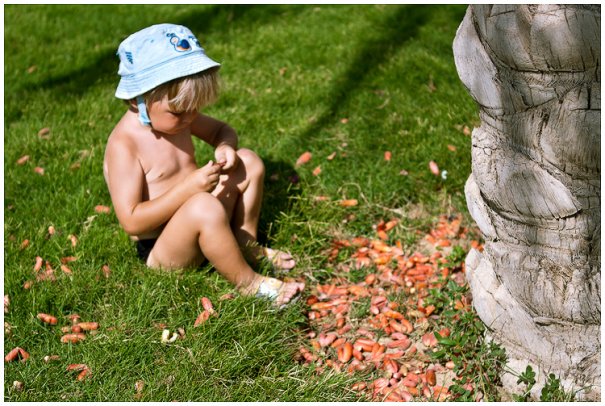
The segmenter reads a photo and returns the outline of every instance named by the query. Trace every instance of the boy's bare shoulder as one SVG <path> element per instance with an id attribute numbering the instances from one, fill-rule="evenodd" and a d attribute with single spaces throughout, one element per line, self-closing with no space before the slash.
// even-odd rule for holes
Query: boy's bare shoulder
<path id="1" fill-rule="evenodd" d="M 140 130 L 137 130 L 135 126 L 133 126 L 129 117 L 126 114 L 117 124 L 109 135 L 106 147 L 106 152 L 114 152 L 129 153 L 133 155 L 136 155 L 138 151 L 138 144 L 137 140 L 140 136 Z"/>

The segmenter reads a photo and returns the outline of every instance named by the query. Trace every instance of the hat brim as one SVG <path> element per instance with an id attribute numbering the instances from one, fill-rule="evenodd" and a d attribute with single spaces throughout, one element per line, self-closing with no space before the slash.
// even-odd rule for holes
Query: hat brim
<path id="1" fill-rule="evenodd" d="M 151 90 L 162 84 L 178 78 L 195 74 L 204 71 L 213 67 L 220 67 L 221 64 L 211 59 L 202 52 L 192 52 L 172 59 L 161 64 L 144 70 L 131 75 L 123 76 L 120 81 L 116 90 L 115 97 L 126 100 L 130 100 Z"/>

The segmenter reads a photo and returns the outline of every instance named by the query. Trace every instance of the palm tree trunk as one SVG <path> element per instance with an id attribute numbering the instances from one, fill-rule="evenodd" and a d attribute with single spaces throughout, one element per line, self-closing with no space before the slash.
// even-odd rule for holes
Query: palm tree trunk
<path id="1" fill-rule="evenodd" d="M 539 372 L 533 396 L 537 397 L 549 373 L 559 377 L 567 390 L 576 390 L 586 385 L 593 388 L 578 392 L 578 399 L 600 399 L 600 125 L 600 5 L 535 5 L 470 5 L 454 41 L 454 54 L 459 76 L 479 106 L 481 123 L 472 133 L 472 171 L 465 188 L 468 206 L 486 241 L 484 251 L 471 250 L 466 260 L 467 274 L 476 310 L 489 329 L 490 336 L 506 348 L 511 369 L 521 373 L 529 363 Z M 518 393 L 515 375 L 505 373 L 502 377 L 506 389 Z"/>

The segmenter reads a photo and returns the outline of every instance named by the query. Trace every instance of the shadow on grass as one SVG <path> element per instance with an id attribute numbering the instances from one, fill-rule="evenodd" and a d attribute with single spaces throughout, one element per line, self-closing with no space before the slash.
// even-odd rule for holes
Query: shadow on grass
<path id="1" fill-rule="evenodd" d="M 276 18 L 286 10 L 285 6 L 264 7 L 256 5 L 223 5 L 212 7 L 188 14 L 187 18 L 170 22 L 187 26 L 195 33 L 199 34 L 203 45 L 204 38 L 214 33 L 227 33 L 231 25 L 245 26 L 260 25 L 267 23 Z M 94 58 L 86 65 L 78 69 L 54 76 L 40 82 L 27 83 L 24 90 L 34 91 L 38 89 L 44 89 L 56 91 L 57 97 L 75 96 L 82 95 L 92 86 L 100 82 L 115 82 L 116 87 L 119 79 L 117 74 L 119 59 L 116 54 L 119 43 L 125 38 L 115 38 L 116 46 L 106 50 Z M 300 10 L 302 6 L 288 6 L 287 11 Z"/>
<path id="2" fill-rule="evenodd" d="M 266 175 L 265 176 L 263 202 L 261 208 L 261 215 L 258 230 L 258 242 L 262 245 L 267 245 L 271 230 L 272 224 L 280 217 L 281 213 L 288 213 L 292 202 L 292 198 L 301 194 L 302 190 L 298 184 L 298 176 L 296 170 L 289 164 L 283 161 L 273 161 L 264 159 L 265 169 Z"/>
<path id="3" fill-rule="evenodd" d="M 374 35 L 369 35 L 368 40 L 360 45 L 348 68 L 342 76 L 334 81 L 333 87 L 328 98 L 328 109 L 300 135 L 299 139 L 307 141 L 321 134 L 321 129 L 331 124 L 338 118 L 337 114 L 343 105 L 347 103 L 360 87 L 366 78 L 374 74 L 380 65 L 389 61 L 396 52 L 417 35 L 419 28 L 426 23 L 431 13 L 431 7 L 426 5 L 402 5 L 388 9 L 394 11 L 386 16 Z"/>

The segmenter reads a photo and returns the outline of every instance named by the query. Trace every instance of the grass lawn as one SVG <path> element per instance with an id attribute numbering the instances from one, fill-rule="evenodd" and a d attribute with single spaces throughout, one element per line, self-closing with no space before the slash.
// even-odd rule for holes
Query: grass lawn
<path id="1" fill-rule="evenodd" d="M 441 214 L 462 214 L 463 223 L 471 227 L 462 189 L 471 169 L 469 129 L 477 123 L 477 109 L 457 77 L 452 52 L 452 42 L 466 6 L 376 5 L 283 5 L 261 6 L 227 5 L 5 5 L 4 125 L 4 294 L 10 297 L 9 311 L 5 314 L 4 354 L 18 346 L 30 353 L 28 361 L 4 363 L 4 397 L 5 401 L 356 401 L 361 397 L 349 388 L 359 377 L 332 371 L 317 373 L 314 365 L 295 360 L 309 328 L 306 300 L 278 313 L 265 302 L 247 298 L 219 299 L 234 290 L 209 267 L 165 274 L 147 270 L 136 257 L 134 247 L 119 226 L 114 213 L 97 213 L 96 205 L 112 206 L 101 171 L 106 138 L 124 111 L 124 104 L 113 96 L 118 81 L 116 49 L 126 36 L 153 23 L 170 22 L 186 25 L 197 35 L 210 57 L 222 63 L 223 91 L 220 100 L 205 113 L 227 122 L 239 132 L 240 146 L 251 148 L 264 159 L 267 174 L 260 230 L 263 244 L 290 250 L 299 262 L 291 277 L 305 280 L 309 288 L 332 279 L 337 271 L 325 253 L 335 239 L 374 235 L 373 226 L 382 219 L 399 221 L 389 236 L 411 254 Z M 61 327 L 71 324 L 66 316 L 76 313 L 101 327 L 79 344 L 61 344 Z M 193 327 L 203 296 L 210 298 L 219 314 L 198 327 Z M 36 257 L 43 258 L 42 269 L 53 268 L 55 280 L 36 281 Z M 185 330 L 185 336 L 168 345 L 161 342 L 162 329 Z M 80 382 L 68 364 L 87 364 L 92 375 Z M 196 158 L 203 163 L 213 156 L 208 146 L 197 143 Z M 37 319 L 38 312 L 57 316 L 58 324 L 50 327 Z M 296 159 L 307 150 L 313 154 L 310 163 L 296 167 Z M 338 201 L 357 198 L 356 207 L 342 207 Z M 429 161 L 436 161 L 441 173 L 436 177 L 429 169 Z M 61 269 L 62 259 L 76 257 L 66 264 L 71 274 Z M 15 380 L 24 383 L 21 389 L 12 386 Z M 49 355 L 59 355 L 57 360 L 44 361 Z"/>

